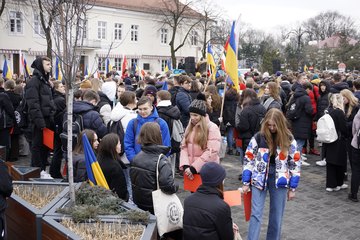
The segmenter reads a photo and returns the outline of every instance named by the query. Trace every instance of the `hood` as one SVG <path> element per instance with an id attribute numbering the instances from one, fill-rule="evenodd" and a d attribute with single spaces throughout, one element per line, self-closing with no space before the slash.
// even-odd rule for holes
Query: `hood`
<path id="1" fill-rule="evenodd" d="M 43 67 L 42 59 L 39 57 L 35 59 L 31 65 L 32 68 L 34 68 L 33 75 L 36 75 L 40 77 L 40 78 L 42 77 L 47 81 L 49 78 L 49 73 L 45 73 L 45 71 Z"/>
<path id="2" fill-rule="evenodd" d="M 109 82 L 104 82 L 102 85 L 101 89 L 102 91 L 107 97 L 109 99 L 112 101 L 115 99 L 116 91 L 117 90 L 116 83 L 113 81 L 107 81 Z"/>
<path id="3" fill-rule="evenodd" d="M 207 195 L 215 195 L 219 196 L 219 198 L 223 199 L 223 196 L 219 190 L 218 191 L 216 187 L 201 185 L 200 185 L 198 189 L 197 188 L 197 192 Z"/>
<path id="4" fill-rule="evenodd" d="M 337 83 L 333 85 L 332 84 L 331 91 L 333 93 L 340 93 L 341 90 L 345 89 L 349 89 L 349 85 L 345 82 L 341 82 Z"/>
<path id="5" fill-rule="evenodd" d="M 329 93 L 331 88 L 331 85 L 329 81 L 327 80 L 322 80 L 319 84 L 319 93 L 321 96 Z M 325 92 L 322 92 L 320 89 L 320 88 L 323 84 L 324 86 L 325 84 L 326 88 Z"/>
<path id="6" fill-rule="evenodd" d="M 124 117 L 130 113 L 135 113 L 135 111 L 133 110 L 128 109 L 123 107 L 120 103 L 117 103 L 117 104 L 111 112 L 110 119 L 115 122 L 120 120 L 124 118 Z"/>
<path id="7" fill-rule="evenodd" d="M 111 106 L 112 101 L 110 99 L 104 92 L 100 91 L 98 91 L 99 97 L 100 97 L 100 101 L 105 101 L 109 103 Z"/>
<path id="8" fill-rule="evenodd" d="M 95 106 L 94 106 L 90 103 L 83 101 L 75 101 L 73 104 L 73 112 L 78 114 L 79 113 L 86 112 L 91 110 L 95 110 Z"/>
<path id="9" fill-rule="evenodd" d="M 169 106 L 165 107 L 157 106 L 158 108 L 158 113 L 161 113 L 173 119 L 177 119 L 176 120 L 180 119 L 180 115 L 181 115 L 180 111 L 177 106 Z"/>
<path id="10" fill-rule="evenodd" d="M 143 123 L 150 122 L 154 122 L 158 117 L 159 119 L 159 116 L 157 110 L 155 106 L 153 106 L 153 110 L 151 114 L 147 117 L 145 118 L 141 117 L 138 113 L 137 117 L 138 121 L 143 124 Z"/>
<path id="11" fill-rule="evenodd" d="M 308 95 L 305 89 L 300 85 L 295 89 L 294 96 L 296 98 L 298 98 L 304 95 Z"/>
<path id="12" fill-rule="evenodd" d="M 166 154 L 170 151 L 170 147 L 166 146 L 160 145 L 151 144 L 153 145 L 142 145 L 141 149 L 146 153 L 157 154 Z"/>

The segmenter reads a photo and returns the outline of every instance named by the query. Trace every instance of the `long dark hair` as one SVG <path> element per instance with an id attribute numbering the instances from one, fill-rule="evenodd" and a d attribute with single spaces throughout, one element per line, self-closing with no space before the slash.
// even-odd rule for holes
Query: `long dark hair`
<path id="1" fill-rule="evenodd" d="M 109 133 L 103 137 L 99 145 L 98 149 L 98 153 L 97 158 L 99 162 L 106 160 L 104 159 L 109 159 L 118 160 L 119 156 L 117 152 L 116 151 L 116 147 L 117 145 L 120 141 L 118 135 L 114 133 Z"/>

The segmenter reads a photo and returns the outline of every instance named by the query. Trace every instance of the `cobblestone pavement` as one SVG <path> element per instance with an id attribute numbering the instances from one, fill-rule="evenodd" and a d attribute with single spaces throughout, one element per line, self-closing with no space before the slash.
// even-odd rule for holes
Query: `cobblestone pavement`
<path id="1" fill-rule="evenodd" d="M 348 189 L 337 192 L 325 192 L 325 180 L 326 168 L 322 167 L 316 166 L 315 161 L 320 160 L 319 156 L 307 155 L 310 166 L 302 167 L 300 184 L 296 192 L 296 197 L 293 201 L 287 202 L 283 221 L 282 232 L 282 240 L 353 240 L 360 239 L 360 203 L 354 203 L 347 199 Z M 225 181 L 225 190 L 234 190 L 240 187 L 241 183 L 238 178 L 241 168 L 239 157 L 226 155 L 221 164 L 227 169 L 227 177 Z M 233 220 L 239 227 L 242 238 L 246 240 L 248 225 L 249 223 L 244 220 L 243 206 L 235 206 L 231 208 Z M 269 202 L 269 197 L 267 197 L 260 239 L 265 239 L 268 220 Z M 182 201 L 191 194 L 183 189 L 183 180 L 177 175 L 176 180 L 180 187 L 178 195 Z M 22 165 L 30 165 L 29 157 L 18 160 L 15 164 Z M 345 183 L 350 185 L 350 181 Z"/>
<path id="2" fill-rule="evenodd" d="M 320 157 L 307 154 L 308 162 L 312 165 L 302 168 L 300 184 L 296 192 L 296 198 L 292 201 L 287 202 L 282 227 L 282 235 L 281 239 L 288 240 L 348 240 L 360 239 L 360 203 L 354 203 L 347 199 L 349 189 L 336 192 L 325 192 L 325 181 L 326 167 L 320 167 L 315 164 L 315 161 L 320 160 Z M 239 157 L 227 155 L 222 162 L 227 171 L 227 177 L 225 181 L 225 190 L 233 190 L 238 188 L 242 185 L 238 179 L 241 167 Z M 239 227 L 242 238 L 246 240 L 248 225 L 250 223 L 244 221 L 243 206 L 235 206 L 231 208 L 233 220 Z M 265 239 L 268 220 L 269 204 L 269 197 L 268 195 L 264 212 L 260 239 Z M 191 193 L 184 192 L 182 188 L 182 178 L 177 178 L 180 188 L 178 195 L 182 200 Z M 345 183 L 350 185 L 350 181 Z"/>

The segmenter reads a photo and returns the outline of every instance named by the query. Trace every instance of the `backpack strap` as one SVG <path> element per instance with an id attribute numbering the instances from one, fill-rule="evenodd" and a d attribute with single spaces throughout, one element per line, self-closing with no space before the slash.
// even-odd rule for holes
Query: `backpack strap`
<path id="1" fill-rule="evenodd" d="M 268 109 L 271 104 L 275 99 L 272 97 L 270 97 L 263 103 L 263 107 L 264 106 L 267 111 Z"/>

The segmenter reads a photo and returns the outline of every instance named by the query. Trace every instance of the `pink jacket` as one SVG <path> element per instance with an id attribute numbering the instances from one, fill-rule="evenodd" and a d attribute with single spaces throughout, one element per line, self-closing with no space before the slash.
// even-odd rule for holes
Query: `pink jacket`
<path id="1" fill-rule="evenodd" d="M 215 162 L 219 163 L 219 154 L 221 143 L 221 136 L 220 131 L 217 125 L 209 120 L 208 114 L 206 120 L 208 124 L 209 130 L 207 145 L 206 149 L 202 150 L 200 146 L 196 144 L 193 144 L 193 142 L 195 131 L 192 132 L 190 136 L 190 140 L 188 144 L 185 144 L 185 140 L 184 138 L 181 145 L 180 160 L 180 169 L 183 169 L 183 166 L 186 165 L 194 167 L 199 174 L 201 167 L 207 162 Z"/>

